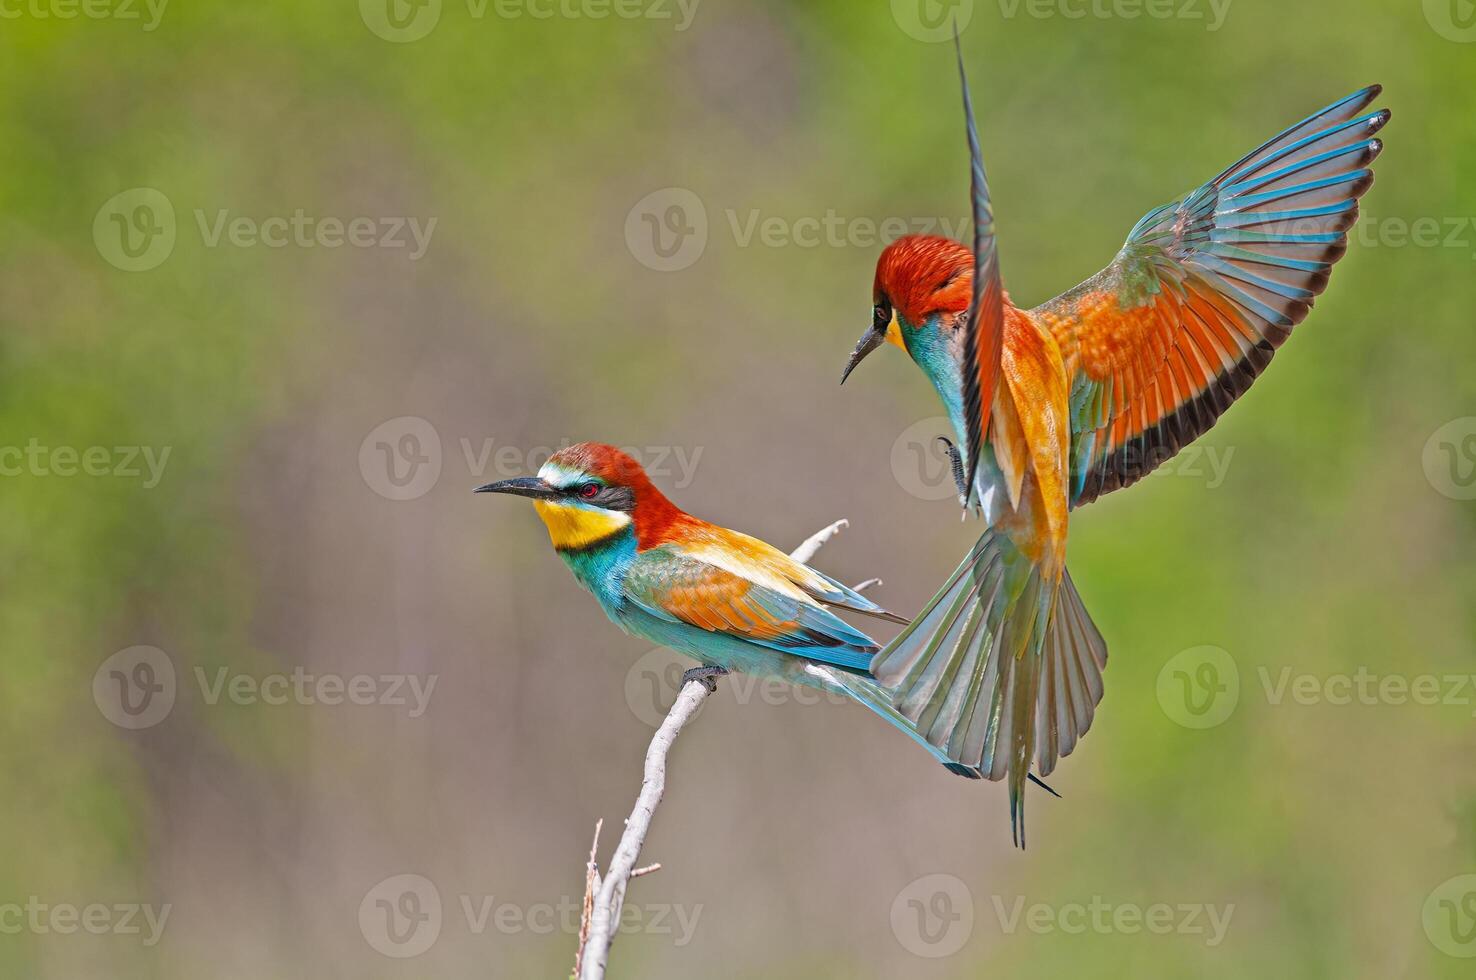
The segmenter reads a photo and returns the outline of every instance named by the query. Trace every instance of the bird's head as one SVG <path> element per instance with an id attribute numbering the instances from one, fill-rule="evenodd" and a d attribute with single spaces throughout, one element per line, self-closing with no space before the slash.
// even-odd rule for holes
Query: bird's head
<path id="1" fill-rule="evenodd" d="M 948 238 L 929 235 L 907 235 L 885 247 L 878 260 L 874 279 L 872 322 L 857 344 L 842 376 L 842 384 L 856 366 L 872 351 L 886 343 L 892 343 L 908 352 L 915 360 L 918 356 L 912 344 L 919 331 L 937 325 L 953 326 L 968 309 L 971 299 L 974 259 L 968 248 Z"/>
<path id="2" fill-rule="evenodd" d="M 477 487 L 475 492 L 506 493 L 530 498 L 548 530 L 554 547 L 561 551 L 575 551 L 610 542 L 627 530 L 632 528 L 644 548 L 682 513 L 655 487 L 637 460 L 613 446 L 586 441 L 555 452 L 534 477 L 514 478 Z"/>

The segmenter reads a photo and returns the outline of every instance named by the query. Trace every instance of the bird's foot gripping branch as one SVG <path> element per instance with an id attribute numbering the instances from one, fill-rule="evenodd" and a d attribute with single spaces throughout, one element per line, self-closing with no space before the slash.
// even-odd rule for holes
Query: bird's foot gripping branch
<path id="1" fill-rule="evenodd" d="M 698 667 L 686 672 L 675 701 L 653 737 L 646 754 L 641 788 L 607 871 L 601 876 L 596 860 L 602 821 L 597 822 L 586 871 L 586 889 L 574 971 L 571 980 L 601 980 L 605 975 L 611 943 L 620 920 L 628 881 L 660 869 L 660 863 L 637 867 L 639 856 L 665 787 L 668 753 L 677 735 L 696 714 L 706 698 L 717 690 L 715 678 L 729 672 L 719 667 Z M 842 519 L 813 534 L 789 555 L 796 561 L 806 563 L 838 532 L 849 525 Z M 859 585 L 858 590 L 880 582 L 874 579 Z"/>

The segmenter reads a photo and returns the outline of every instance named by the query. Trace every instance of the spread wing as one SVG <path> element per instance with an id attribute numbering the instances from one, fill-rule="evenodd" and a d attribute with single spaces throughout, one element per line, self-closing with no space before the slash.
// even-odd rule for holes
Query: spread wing
<path id="1" fill-rule="evenodd" d="M 1071 486 L 1073 507 L 1135 482 L 1206 430 L 1256 378 L 1328 284 L 1331 267 L 1346 251 L 1347 232 L 1358 216 L 1358 200 L 1374 182 L 1370 165 L 1383 148 L 1375 135 L 1390 119 L 1389 111 L 1366 112 L 1382 89 L 1373 85 L 1335 103 L 1274 138 L 1183 199 L 1150 211 L 1135 227 L 1113 263 L 1096 276 L 1030 313 L 1053 332 L 1071 376 L 1072 449 Z"/>
<path id="2" fill-rule="evenodd" d="M 853 671 L 867 672 L 871 658 L 880 648 L 878 644 L 828 611 L 792 580 L 768 555 L 747 555 L 716 542 L 695 546 L 668 544 L 642 552 L 631 566 L 625 581 L 626 595 L 644 611 L 669 621 L 683 623 Z M 768 549 L 798 570 L 811 573 L 848 606 L 859 603 L 875 614 L 882 611 L 863 597 L 774 550 Z"/>

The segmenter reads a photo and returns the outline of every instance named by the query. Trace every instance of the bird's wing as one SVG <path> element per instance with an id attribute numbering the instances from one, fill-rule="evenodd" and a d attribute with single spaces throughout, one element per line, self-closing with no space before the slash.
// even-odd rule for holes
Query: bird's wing
<path id="1" fill-rule="evenodd" d="M 807 597 L 827 605 L 905 625 L 911 621 L 893 614 L 837 580 L 795 559 L 763 541 L 748 535 L 715 525 L 708 524 L 689 533 L 682 545 L 686 553 L 786 594 L 801 598 Z"/>
<path id="2" fill-rule="evenodd" d="M 1206 430 L 1254 380 L 1326 286 L 1332 265 L 1346 252 L 1347 232 L 1358 216 L 1358 200 L 1374 182 L 1370 165 L 1383 148 L 1375 135 L 1391 117 L 1388 111 L 1366 112 L 1382 89 L 1374 85 L 1348 96 L 1280 134 L 1186 197 L 1149 212 L 1134 228 L 1113 263 L 1097 275 L 1030 313 L 1053 332 L 1071 377 L 1072 450 L 1071 485 L 1073 507 L 1135 482 Z"/>
<path id="3" fill-rule="evenodd" d="M 1003 297 L 992 206 L 971 98 L 958 37 L 955 32 L 955 45 L 965 110 L 967 140 L 970 152 L 971 210 L 973 225 L 973 251 L 975 262 L 969 318 L 964 336 L 963 386 L 967 444 L 965 469 L 966 483 L 972 493 L 1000 377 L 1004 330 Z"/>
<path id="4" fill-rule="evenodd" d="M 670 543 L 642 552 L 632 564 L 625 579 L 625 593 L 632 602 L 654 616 L 704 629 L 853 671 L 867 672 L 871 657 L 881 648 L 873 640 L 836 617 L 795 585 L 775 576 L 768 564 L 711 541 L 695 547 Z"/>

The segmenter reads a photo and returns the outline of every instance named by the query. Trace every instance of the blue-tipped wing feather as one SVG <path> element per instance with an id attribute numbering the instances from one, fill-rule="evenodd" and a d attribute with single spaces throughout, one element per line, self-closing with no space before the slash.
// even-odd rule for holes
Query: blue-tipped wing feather
<path id="1" fill-rule="evenodd" d="M 1072 369 L 1072 504 L 1078 505 L 1136 481 L 1209 428 L 1250 385 L 1327 286 L 1332 267 L 1347 250 L 1347 232 L 1358 216 L 1358 200 L 1373 183 L 1372 163 L 1383 147 L 1376 135 L 1390 119 L 1388 110 L 1366 111 L 1381 89 L 1370 85 L 1289 128 L 1182 199 L 1152 210 L 1137 223 L 1114 262 L 1099 274 L 1031 312 L 1049 324 Z"/>

